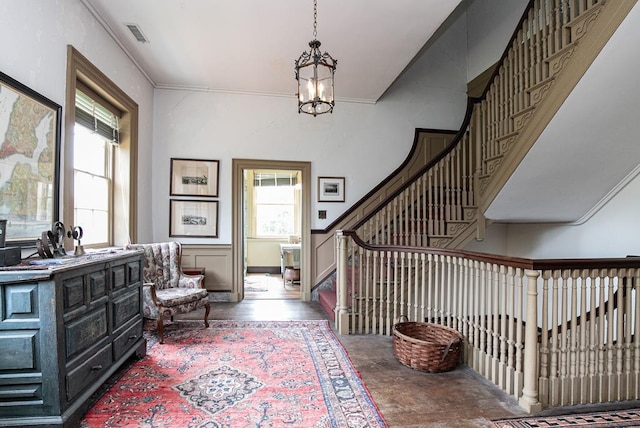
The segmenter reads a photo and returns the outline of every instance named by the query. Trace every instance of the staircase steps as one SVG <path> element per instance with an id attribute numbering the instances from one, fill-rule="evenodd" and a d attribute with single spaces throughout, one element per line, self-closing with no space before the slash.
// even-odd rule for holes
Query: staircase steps
<path id="1" fill-rule="evenodd" d="M 326 288 L 318 291 L 318 300 L 320 304 L 330 317 L 331 321 L 335 321 L 335 314 L 334 309 L 337 303 L 337 299 L 335 285 L 335 278 L 334 283 L 332 288 Z"/>

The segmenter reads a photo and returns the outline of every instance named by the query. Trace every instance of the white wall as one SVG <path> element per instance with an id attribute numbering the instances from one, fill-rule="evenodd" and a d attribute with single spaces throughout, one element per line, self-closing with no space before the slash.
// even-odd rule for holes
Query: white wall
<path id="1" fill-rule="evenodd" d="M 493 224 L 487 230 L 487 239 L 483 242 L 472 242 L 467 246 L 466 250 L 530 258 L 595 258 L 624 257 L 628 255 L 640 255 L 640 230 L 638 218 L 640 211 L 640 178 L 636 177 L 589 219 L 581 224 Z"/>
<path id="2" fill-rule="evenodd" d="M 292 160 L 312 162 L 312 228 L 321 229 L 328 225 L 393 171 L 405 159 L 412 145 L 415 128 L 460 129 L 466 106 L 466 40 L 465 21 L 461 19 L 407 72 L 376 105 L 342 102 L 338 97 L 333 114 L 315 117 L 297 114 L 296 97 L 275 97 L 175 90 L 156 90 L 154 104 L 153 198 L 154 214 L 154 240 L 168 239 L 169 209 L 169 166 L 171 157 L 181 157 L 220 160 L 220 218 L 218 239 L 184 239 L 185 243 L 231 243 L 231 166 L 233 158 Z M 317 203 L 317 176 L 346 176 L 346 203 Z M 327 210 L 327 220 L 319 220 L 316 213 L 320 209 Z M 336 73 L 336 92 L 339 98 L 340 73 L 339 67 Z"/>
<path id="3" fill-rule="evenodd" d="M 468 58 L 468 81 L 472 80 L 499 60 L 505 49 L 527 5 L 530 0 L 472 0 L 467 9 L 468 18 L 468 43 L 469 47 Z"/>
<path id="4" fill-rule="evenodd" d="M 153 88 L 140 72 L 112 40 L 79 0 L 1 0 L 0 5 L 0 71 L 8 75 L 62 106 L 64 115 L 66 111 L 65 100 L 67 45 L 71 44 L 139 104 L 139 172 L 138 237 L 141 242 L 150 241 L 152 236 L 150 218 L 152 213 L 150 188 L 151 176 L 151 156 Z"/>

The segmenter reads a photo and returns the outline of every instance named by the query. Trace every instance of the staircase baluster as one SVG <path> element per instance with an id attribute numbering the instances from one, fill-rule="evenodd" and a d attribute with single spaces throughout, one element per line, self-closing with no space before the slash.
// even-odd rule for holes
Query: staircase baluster
<path id="1" fill-rule="evenodd" d="M 625 330 L 624 321 L 625 314 L 624 293 L 624 279 L 626 276 L 626 269 L 618 269 L 616 277 L 616 309 L 615 351 L 616 358 L 615 367 L 616 367 L 615 380 L 616 387 L 614 391 L 614 395 L 616 402 L 624 399 L 624 392 L 625 386 L 623 376 L 624 339 L 625 341 L 624 334 Z"/>
<path id="2" fill-rule="evenodd" d="M 633 284 L 635 308 L 633 315 L 634 320 L 633 339 L 633 352 L 634 360 L 632 378 L 632 391 L 634 391 L 633 399 L 640 399 L 640 269 L 635 269 L 635 275 L 633 278 Z M 628 299 L 632 299 L 630 295 Z"/>
<path id="3" fill-rule="evenodd" d="M 633 371 L 633 366 L 632 362 L 633 354 L 632 340 L 633 336 L 633 328 L 635 319 L 639 314 L 632 312 L 633 290 L 633 286 L 635 270 L 631 267 L 624 278 L 625 293 L 624 294 L 625 309 L 624 310 L 625 326 L 624 330 L 625 344 L 624 357 L 625 355 L 624 368 L 625 378 L 624 376 L 625 389 L 622 400 L 631 400 L 635 399 L 634 389 L 635 385 L 632 375 Z"/>
<path id="4" fill-rule="evenodd" d="M 579 308 L 580 324 L 579 329 L 580 335 L 579 356 L 578 385 L 579 395 L 578 403 L 588 403 L 588 384 L 587 380 L 588 372 L 588 326 L 586 316 L 589 310 L 587 303 L 588 286 L 587 281 L 589 271 L 585 269 L 575 273 L 579 282 L 580 300 Z"/>

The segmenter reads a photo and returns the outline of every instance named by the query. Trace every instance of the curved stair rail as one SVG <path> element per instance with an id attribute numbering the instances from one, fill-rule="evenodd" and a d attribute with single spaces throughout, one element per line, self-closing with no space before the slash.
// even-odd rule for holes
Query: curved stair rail
<path id="1" fill-rule="evenodd" d="M 364 199 L 342 216 L 348 220 L 330 230 L 345 228 L 357 230 L 360 237 L 367 242 L 383 245 L 401 245 L 461 248 L 474 238 L 483 239 L 485 232 L 486 222 L 483 214 L 592 62 L 638 0 L 531 0 L 481 98 L 469 98 L 467 112 L 460 130 L 446 151 L 415 174 L 380 203 L 373 198 Z M 317 285 L 334 271 L 336 260 L 331 254 L 332 238 L 326 229 L 320 234 L 312 234 L 316 256 L 312 267 Z M 365 204 L 369 211 L 357 210 Z"/>
<path id="2" fill-rule="evenodd" d="M 535 141 L 558 108 L 636 1 L 624 0 L 617 2 L 598 0 L 532 0 L 485 90 L 481 98 L 469 98 L 466 118 L 459 132 L 449 148 L 426 166 L 371 213 L 352 227 L 365 242 L 387 245 L 428 246 L 446 248 L 460 248 L 474 238 L 483 239 L 485 226 L 484 211 Z"/>
<path id="3" fill-rule="evenodd" d="M 464 343 L 463 362 L 519 401 L 521 406 L 531 412 L 550 407 L 640 399 L 640 308 L 640 258 L 535 260 L 445 249 L 368 245 L 353 231 L 340 231 L 336 237 L 338 253 L 336 327 L 340 334 L 373 334 L 392 335 L 394 325 L 402 315 L 415 322 L 431 322 L 454 328 L 462 334 Z"/>
<path id="4" fill-rule="evenodd" d="M 366 242 L 387 245 L 448 247 L 454 237 L 458 237 L 462 231 L 469 230 L 474 233 L 468 226 L 476 221 L 477 210 L 474 174 L 478 168 L 478 158 L 467 128 L 457 134 L 450 146 L 428 164 L 404 186 L 394 193 L 370 215 L 365 217 L 353 227 Z M 469 102 L 465 122 L 469 122 L 472 106 Z"/>

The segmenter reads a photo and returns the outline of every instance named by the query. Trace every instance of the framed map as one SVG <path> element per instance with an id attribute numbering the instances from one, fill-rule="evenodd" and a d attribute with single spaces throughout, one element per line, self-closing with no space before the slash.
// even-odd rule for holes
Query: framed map
<path id="1" fill-rule="evenodd" d="M 7 219 L 6 245 L 34 246 L 37 238 L 41 236 L 42 232 L 50 229 L 58 216 L 59 202 L 59 173 L 61 118 L 61 106 L 46 98 L 0 71 L 0 219 Z"/>

